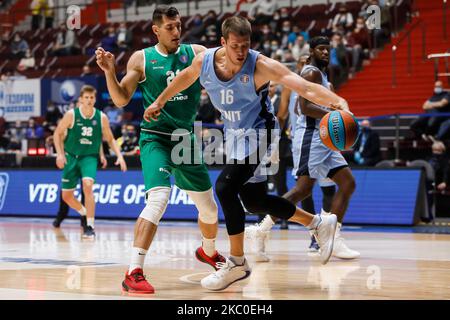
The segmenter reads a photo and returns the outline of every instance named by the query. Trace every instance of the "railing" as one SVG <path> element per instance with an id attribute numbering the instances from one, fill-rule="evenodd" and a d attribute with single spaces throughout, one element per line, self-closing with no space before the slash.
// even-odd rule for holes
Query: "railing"
<path id="1" fill-rule="evenodd" d="M 397 65 L 396 58 L 396 53 L 399 47 L 404 40 L 407 39 L 407 75 L 411 75 L 412 71 L 411 54 L 411 34 L 417 27 L 421 26 L 422 36 L 422 61 L 425 61 L 426 57 L 426 27 L 424 22 L 420 19 L 418 19 L 406 32 L 402 37 L 398 39 L 392 47 L 392 87 L 396 87 L 397 83 L 396 78 Z"/>
<path id="2" fill-rule="evenodd" d="M 449 65 L 448 58 L 450 57 L 450 53 L 448 52 L 449 53 L 432 54 L 428 55 L 428 59 L 434 59 L 434 65 L 435 81 L 436 81 L 441 77 L 447 77 L 447 81 L 450 86 L 450 78 Z M 439 73 L 439 59 L 441 58 L 445 58 L 445 73 Z"/>

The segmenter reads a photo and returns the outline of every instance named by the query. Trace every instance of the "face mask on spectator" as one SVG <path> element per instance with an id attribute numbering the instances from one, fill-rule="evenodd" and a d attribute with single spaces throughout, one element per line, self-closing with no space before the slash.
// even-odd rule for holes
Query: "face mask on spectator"
<path id="1" fill-rule="evenodd" d="M 271 47 L 269 43 L 264 43 L 266 44 L 263 44 L 264 49 L 268 50 L 269 48 L 270 50 L 270 46 Z"/>
<path id="2" fill-rule="evenodd" d="M 442 93 L 443 90 L 442 87 L 435 87 L 434 91 L 437 95 L 438 94 Z"/>
<path id="3" fill-rule="evenodd" d="M 364 27 L 364 23 L 358 23 L 357 26 L 358 29 L 363 29 Z"/>
<path id="4" fill-rule="evenodd" d="M 46 109 L 50 112 L 52 112 L 56 109 L 55 108 L 54 106 L 50 106 Z"/>
<path id="5" fill-rule="evenodd" d="M 263 34 L 268 34 L 270 31 L 270 29 L 266 28 L 268 29 L 265 28 L 263 29 L 262 30 Z"/>
<path id="6" fill-rule="evenodd" d="M 290 27 L 283 27 L 282 31 L 283 30 L 285 32 L 289 32 L 290 31 Z"/>
<path id="7" fill-rule="evenodd" d="M 278 48 L 278 46 L 276 45 L 272 45 L 271 48 L 272 51 L 276 51 Z"/>

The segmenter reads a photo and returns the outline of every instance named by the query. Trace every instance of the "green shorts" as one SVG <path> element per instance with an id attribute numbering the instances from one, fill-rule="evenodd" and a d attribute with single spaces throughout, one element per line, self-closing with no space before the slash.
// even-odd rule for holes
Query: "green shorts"
<path id="1" fill-rule="evenodd" d="M 180 141 L 171 141 L 170 137 L 163 137 L 159 135 L 141 131 L 140 146 L 140 156 L 144 178 L 145 190 L 147 191 L 155 187 L 171 187 L 170 177 L 173 173 L 175 180 L 175 185 L 182 190 L 202 192 L 208 190 L 212 187 L 207 167 L 203 162 L 201 155 L 201 151 L 198 147 L 194 133 L 184 138 L 184 141 L 188 144 L 181 144 Z"/>
<path id="2" fill-rule="evenodd" d="M 96 174 L 97 170 L 98 160 L 96 155 L 78 156 L 73 155 L 66 153 L 66 163 L 63 170 L 62 183 L 62 190 L 70 190 L 75 189 L 80 179 L 86 179 L 84 178 L 92 179 L 95 183 Z"/>

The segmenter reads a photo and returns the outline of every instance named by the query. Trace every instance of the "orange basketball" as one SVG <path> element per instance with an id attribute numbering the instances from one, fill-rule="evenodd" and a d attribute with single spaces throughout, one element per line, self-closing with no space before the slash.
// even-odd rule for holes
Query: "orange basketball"
<path id="1" fill-rule="evenodd" d="M 319 130 L 319 134 L 322 141 L 326 146 L 332 150 L 339 151 L 350 150 L 356 142 L 359 135 L 359 125 L 355 117 L 346 111 L 337 110 L 326 114 L 320 121 Z"/>

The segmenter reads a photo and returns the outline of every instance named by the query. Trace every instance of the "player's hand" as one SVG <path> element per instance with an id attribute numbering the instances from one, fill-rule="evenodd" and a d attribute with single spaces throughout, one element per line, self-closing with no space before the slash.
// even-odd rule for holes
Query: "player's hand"
<path id="1" fill-rule="evenodd" d="M 145 111 L 143 116 L 146 121 L 151 122 L 153 119 L 153 121 L 157 121 L 159 116 L 161 112 L 160 110 L 162 109 L 163 105 L 159 104 L 160 103 L 153 102 Z"/>
<path id="2" fill-rule="evenodd" d="M 348 104 L 346 100 L 344 99 L 340 99 L 339 102 L 333 104 L 332 102 L 331 107 L 331 108 L 337 110 L 341 110 L 345 111 L 350 112 Z"/>
<path id="3" fill-rule="evenodd" d="M 67 163 L 66 158 L 64 154 L 58 154 L 56 160 L 56 164 L 59 169 L 63 169 L 66 163 Z"/>
<path id="4" fill-rule="evenodd" d="M 437 187 L 438 190 L 442 192 L 443 191 L 445 190 L 447 186 L 445 182 L 441 182 L 443 183 L 440 183 Z"/>
<path id="5" fill-rule="evenodd" d="M 120 168 L 122 172 L 123 172 L 127 171 L 127 166 L 125 161 L 123 157 L 121 156 L 119 157 L 118 157 L 115 163 L 116 167 L 118 165 L 120 165 Z"/>
<path id="6" fill-rule="evenodd" d="M 110 52 L 106 51 L 101 47 L 100 47 L 95 51 L 96 57 L 96 61 L 99 67 L 105 72 L 111 72 L 115 70 L 115 59 L 114 55 Z"/>
<path id="7" fill-rule="evenodd" d="M 101 168 L 104 169 L 107 167 L 108 163 L 107 162 L 107 158 L 106 160 L 105 156 L 100 156 Z"/>

